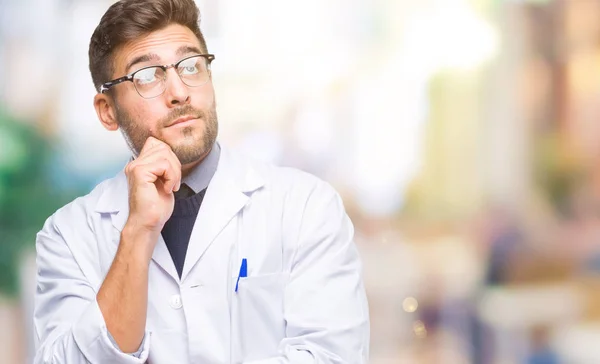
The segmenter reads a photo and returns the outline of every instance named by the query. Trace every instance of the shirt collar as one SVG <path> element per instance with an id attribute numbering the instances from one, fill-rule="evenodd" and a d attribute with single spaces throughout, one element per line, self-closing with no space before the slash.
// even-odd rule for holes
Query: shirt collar
<path id="1" fill-rule="evenodd" d="M 192 169 L 188 175 L 182 179 L 182 182 L 189 186 L 195 193 L 197 193 L 207 188 L 216 171 L 220 156 L 221 149 L 219 143 L 215 142 L 211 150 L 201 163 Z"/>

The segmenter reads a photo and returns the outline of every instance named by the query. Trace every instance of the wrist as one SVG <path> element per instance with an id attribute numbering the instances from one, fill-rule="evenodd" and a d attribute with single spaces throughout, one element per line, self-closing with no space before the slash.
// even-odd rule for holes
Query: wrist
<path id="1" fill-rule="evenodd" d="M 129 215 L 122 232 L 127 232 L 127 234 L 141 237 L 142 238 L 157 238 L 160 233 L 161 233 L 162 227 L 153 226 L 153 225 L 144 224 L 140 219 L 133 215 Z"/>
<path id="2" fill-rule="evenodd" d="M 142 227 L 128 221 L 125 225 L 121 233 L 121 239 L 120 246 L 124 249 L 136 251 L 136 256 L 146 257 L 148 261 L 151 259 L 154 249 L 159 237 L 160 232 Z"/>

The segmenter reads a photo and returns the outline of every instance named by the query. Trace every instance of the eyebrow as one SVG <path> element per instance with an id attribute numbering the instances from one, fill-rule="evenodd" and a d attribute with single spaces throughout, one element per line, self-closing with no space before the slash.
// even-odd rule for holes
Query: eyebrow
<path id="1" fill-rule="evenodd" d="M 153 53 L 148 53 L 150 54 L 147 54 L 136 57 L 129 62 L 126 67 L 126 71 L 128 71 L 135 65 L 139 63 L 151 61 L 156 61 L 161 60 L 159 56 Z"/>
<path id="2" fill-rule="evenodd" d="M 160 57 L 153 53 L 146 54 L 136 57 L 128 63 L 126 67 L 126 71 L 128 71 L 135 65 L 139 63 L 151 61 L 159 61 Z M 181 57 L 182 56 L 191 53 L 201 54 L 203 53 L 198 47 L 185 45 L 180 47 L 176 50 L 176 54 Z"/>
<path id="3" fill-rule="evenodd" d="M 176 53 L 178 56 L 182 56 L 186 54 L 193 53 L 199 54 L 203 54 L 203 53 L 198 47 L 185 45 L 180 47 L 179 47 L 176 52 Z"/>

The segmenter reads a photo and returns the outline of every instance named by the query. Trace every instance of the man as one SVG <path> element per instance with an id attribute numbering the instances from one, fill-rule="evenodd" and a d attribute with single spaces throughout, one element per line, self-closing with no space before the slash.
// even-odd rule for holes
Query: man
<path id="1" fill-rule="evenodd" d="M 35 363 L 177 363 L 365 363 L 368 359 L 368 311 L 362 279 L 361 266 L 353 241 L 353 227 L 336 192 L 328 184 L 300 171 L 250 162 L 216 143 L 218 127 L 210 65 L 215 56 L 209 54 L 198 24 L 199 12 L 193 0 L 124 0 L 113 4 L 102 18 L 91 39 L 89 53 L 92 78 L 97 89 L 94 105 L 100 120 L 107 130 L 121 130 L 134 156 L 121 173 L 97 186 L 91 193 L 68 204 L 48 219 L 37 237 L 38 281 L 34 316 L 37 347 Z"/>

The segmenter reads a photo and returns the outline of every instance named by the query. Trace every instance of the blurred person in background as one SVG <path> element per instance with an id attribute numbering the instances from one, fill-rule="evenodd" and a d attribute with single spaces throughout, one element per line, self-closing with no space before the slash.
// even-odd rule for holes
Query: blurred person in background
<path id="1" fill-rule="evenodd" d="M 35 363 L 265 363 L 367 363 L 369 345 L 369 316 L 359 257 L 353 241 L 353 226 L 336 191 L 328 184 L 311 175 L 289 168 L 280 168 L 248 160 L 217 143 L 218 127 L 215 98 L 210 68 L 214 56 L 209 53 L 199 26 L 199 11 L 193 0 L 122 0 L 112 5 L 102 18 L 91 39 L 89 50 L 90 69 L 97 92 L 93 102 L 101 123 L 107 130 L 121 130 L 134 156 L 121 172 L 97 186 L 91 193 L 68 204 L 49 218 L 37 236 L 37 285 L 34 319 L 36 346 Z"/>

